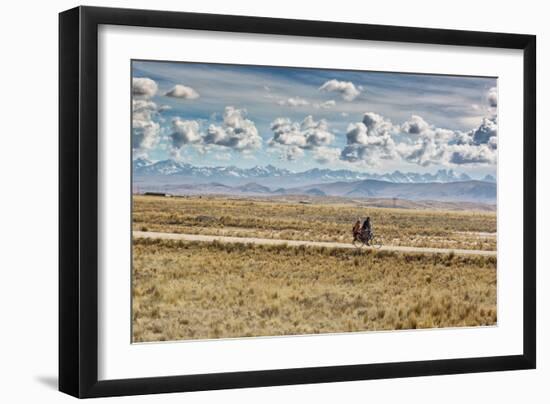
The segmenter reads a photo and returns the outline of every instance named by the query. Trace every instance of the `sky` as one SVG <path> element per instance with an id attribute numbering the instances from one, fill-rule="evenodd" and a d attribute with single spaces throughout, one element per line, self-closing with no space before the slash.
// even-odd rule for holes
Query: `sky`
<path id="1" fill-rule="evenodd" d="M 178 62 L 132 61 L 132 145 L 134 158 L 143 157 L 153 160 L 174 159 L 200 166 L 235 166 L 243 168 L 268 164 L 296 171 L 301 171 L 317 167 L 382 173 L 397 170 L 405 172 L 433 172 L 443 168 L 466 173 L 474 177 L 496 174 L 497 146 L 497 79 L 493 78 L 281 67 L 233 65 Z"/>

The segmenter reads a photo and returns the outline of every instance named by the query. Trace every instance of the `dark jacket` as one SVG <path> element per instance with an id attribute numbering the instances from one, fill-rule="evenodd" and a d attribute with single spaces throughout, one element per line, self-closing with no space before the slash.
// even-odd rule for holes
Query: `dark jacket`
<path id="1" fill-rule="evenodd" d="M 371 230 L 371 226 L 370 221 L 366 220 L 365 220 L 362 226 L 362 230 L 363 232 L 367 231 L 370 232 Z"/>

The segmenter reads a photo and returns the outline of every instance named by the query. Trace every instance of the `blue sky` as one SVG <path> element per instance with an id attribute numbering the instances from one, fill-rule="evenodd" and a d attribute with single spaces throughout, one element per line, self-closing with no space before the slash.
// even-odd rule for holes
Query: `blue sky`
<path id="1" fill-rule="evenodd" d="M 476 176 L 495 174 L 497 147 L 497 79 L 488 78 L 314 69 L 173 62 L 132 61 L 133 92 L 133 117 L 132 140 L 135 157 L 142 156 L 154 160 L 173 158 L 197 165 L 247 167 L 270 164 L 298 171 L 315 167 L 342 168 L 373 172 L 403 171 L 432 172 L 441 168 L 450 168 Z"/>

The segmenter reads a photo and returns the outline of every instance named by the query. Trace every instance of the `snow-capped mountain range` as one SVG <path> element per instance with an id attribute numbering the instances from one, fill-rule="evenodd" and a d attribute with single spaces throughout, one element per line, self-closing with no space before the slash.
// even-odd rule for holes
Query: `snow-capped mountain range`
<path id="1" fill-rule="evenodd" d="M 165 181 L 170 182 L 177 180 L 187 180 L 184 182 L 207 181 L 218 181 L 229 184 L 244 184 L 253 180 L 261 180 L 261 184 L 282 186 L 301 185 L 339 181 L 354 181 L 371 179 L 396 183 L 427 183 L 438 182 L 445 183 L 472 180 L 466 173 L 458 173 L 451 169 L 441 169 L 433 173 L 420 173 L 395 171 L 391 173 L 378 174 L 341 169 L 336 170 L 316 168 L 300 172 L 291 171 L 287 169 L 274 167 L 273 165 L 259 166 L 244 169 L 233 166 L 217 167 L 195 166 L 191 164 L 173 160 L 163 160 L 155 162 L 142 158 L 133 160 L 133 174 L 136 178 L 147 181 L 151 177 L 163 177 Z M 494 177 L 488 175 L 481 181 L 490 182 L 495 182 Z"/>

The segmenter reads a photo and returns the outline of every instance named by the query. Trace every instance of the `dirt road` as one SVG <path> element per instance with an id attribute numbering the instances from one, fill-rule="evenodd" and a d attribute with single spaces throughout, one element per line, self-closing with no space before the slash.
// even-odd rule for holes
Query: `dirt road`
<path id="1" fill-rule="evenodd" d="M 327 242 L 309 241 L 270 239 L 246 237 L 238 237 L 203 235 L 154 232 L 133 231 L 133 237 L 138 238 L 171 239 L 169 240 L 199 241 L 208 242 L 217 241 L 231 243 L 244 243 L 272 245 L 305 246 L 309 246 L 333 248 L 345 248 L 352 249 L 356 248 L 350 243 Z M 381 246 L 378 250 L 417 253 L 426 253 L 447 254 L 452 252 L 461 255 L 473 255 L 496 256 L 497 252 L 495 251 L 452 249 L 421 247 L 397 246 L 388 246 Z"/>

